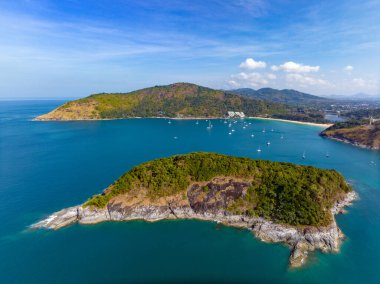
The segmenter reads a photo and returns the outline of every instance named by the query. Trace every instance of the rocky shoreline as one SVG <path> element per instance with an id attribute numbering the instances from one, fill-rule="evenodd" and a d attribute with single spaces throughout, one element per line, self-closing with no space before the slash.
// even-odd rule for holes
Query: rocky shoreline
<path id="1" fill-rule="evenodd" d="M 329 135 L 322 135 L 320 136 L 325 137 L 335 141 L 340 142 L 347 144 L 364 149 L 375 150 L 380 150 L 380 148 L 378 147 L 374 147 L 369 145 L 361 144 L 357 142 L 353 141 L 349 139 L 339 138 Z"/>
<path id="2" fill-rule="evenodd" d="M 334 217 L 331 224 L 326 227 L 303 226 L 298 227 L 275 223 L 262 218 L 237 215 L 233 215 L 225 211 L 209 212 L 196 212 L 191 207 L 169 202 L 165 205 L 160 206 L 154 205 L 144 205 L 127 207 L 123 207 L 117 204 L 109 204 L 106 208 L 101 209 L 79 206 L 71 207 L 52 214 L 47 218 L 31 226 L 31 228 L 37 229 L 42 228 L 56 230 L 77 222 L 81 224 L 93 224 L 106 221 L 119 221 L 142 220 L 152 222 L 167 219 L 193 219 L 218 222 L 230 226 L 248 229 L 252 231 L 257 238 L 263 241 L 276 243 L 280 242 L 285 243 L 291 247 L 291 254 L 289 262 L 291 267 L 299 267 L 305 264 L 309 251 L 320 250 L 324 252 L 338 252 L 340 247 L 341 242 L 345 237 L 337 225 Z M 348 206 L 357 198 L 357 194 L 353 191 L 346 194 L 345 198 L 336 203 L 331 210 L 332 215 L 344 213 L 344 207 Z"/>

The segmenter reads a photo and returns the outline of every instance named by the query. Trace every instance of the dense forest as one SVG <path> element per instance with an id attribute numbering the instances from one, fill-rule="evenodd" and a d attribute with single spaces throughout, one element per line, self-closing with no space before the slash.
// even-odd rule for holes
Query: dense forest
<path id="1" fill-rule="evenodd" d="M 246 193 L 230 203 L 227 209 L 232 213 L 253 216 L 259 216 L 277 222 L 295 225 L 325 225 L 331 221 L 331 215 L 329 211 L 333 204 L 347 192 L 351 190 L 341 175 L 334 170 L 324 170 L 309 166 L 302 166 L 293 164 L 250 159 L 241 157 L 234 157 L 213 153 L 204 153 L 200 152 L 159 159 L 144 163 L 133 168 L 118 179 L 101 195 L 96 195 L 87 201 L 86 206 L 105 207 L 113 197 L 127 193 L 134 188 L 147 190 L 147 198 L 152 199 L 171 196 L 181 193 L 185 194 L 190 185 L 195 182 L 207 181 L 220 176 L 250 179 L 251 183 Z"/>

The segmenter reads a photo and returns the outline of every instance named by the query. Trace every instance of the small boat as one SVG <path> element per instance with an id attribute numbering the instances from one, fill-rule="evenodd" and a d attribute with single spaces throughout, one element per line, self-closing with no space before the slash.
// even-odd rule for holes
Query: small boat
<path id="1" fill-rule="evenodd" d="M 230 135 L 232 135 L 232 132 L 227 133 Z"/>
<path id="2" fill-rule="evenodd" d="M 198 125 L 199 123 L 199 121 L 195 121 L 197 122 L 194 124 Z"/>
<path id="3" fill-rule="evenodd" d="M 264 127 L 262 131 L 264 134 L 266 131 Z"/>
<path id="4" fill-rule="evenodd" d="M 208 125 L 207 129 L 211 129 L 212 127 L 211 121 L 209 121 L 209 125 Z"/>
<path id="5" fill-rule="evenodd" d="M 246 129 L 246 126 L 243 126 L 243 129 Z"/>
<path id="6" fill-rule="evenodd" d="M 256 136 L 253 134 L 251 134 L 252 139 L 254 137 Z"/>
<path id="7" fill-rule="evenodd" d="M 257 150 L 257 152 L 261 152 L 261 148 L 259 147 Z"/>
<path id="8" fill-rule="evenodd" d="M 303 151 L 302 159 L 305 159 L 306 157 L 306 153 L 304 152 Z"/>
<path id="9" fill-rule="evenodd" d="M 178 137 L 176 136 L 174 136 L 174 139 L 178 139 Z"/>
<path id="10" fill-rule="evenodd" d="M 281 135 L 280 139 L 283 139 L 284 137 L 285 136 Z"/>
<path id="11" fill-rule="evenodd" d="M 328 158 L 330 156 L 328 152 L 326 152 L 326 157 Z"/>
<path id="12" fill-rule="evenodd" d="M 274 129 L 272 127 L 271 132 L 274 132 Z"/>
<path id="13" fill-rule="evenodd" d="M 171 121 L 169 119 L 168 124 L 171 124 Z"/>
<path id="14" fill-rule="evenodd" d="M 267 143 L 267 147 L 268 146 L 271 144 L 269 140 Z"/>
<path id="15" fill-rule="evenodd" d="M 232 129 L 232 132 L 235 132 L 235 129 Z"/>

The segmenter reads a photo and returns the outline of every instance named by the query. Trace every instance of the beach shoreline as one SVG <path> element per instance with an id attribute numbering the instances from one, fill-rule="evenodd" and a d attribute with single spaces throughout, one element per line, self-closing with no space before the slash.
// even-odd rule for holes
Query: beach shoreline
<path id="1" fill-rule="evenodd" d="M 333 125 L 334 124 L 328 124 L 308 122 L 299 121 L 282 119 L 275 118 L 259 117 L 250 117 L 238 118 L 216 117 L 138 117 L 118 118 L 114 118 L 92 119 L 76 119 L 66 120 L 60 119 L 62 120 L 56 119 L 38 119 L 38 117 L 35 118 L 30 121 L 44 121 L 42 122 L 51 121 L 96 121 L 117 120 L 140 119 L 153 119 L 188 120 L 206 120 L 229 119 L 252 119 L 267 120 L 283 122 L 299 124 L 314 126 L 323 127 L 323 128 L 327 128 Z"/>

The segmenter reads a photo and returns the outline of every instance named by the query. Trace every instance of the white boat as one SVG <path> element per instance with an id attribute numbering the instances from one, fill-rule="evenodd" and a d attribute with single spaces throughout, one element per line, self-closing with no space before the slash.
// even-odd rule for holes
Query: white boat
<path id="1" fill-rule="evenodd" d="M 232 135 L 232 132 L 227 133 L 230 135 Z"/>
<path id="2" fill-rule="evenodd" d="M 169 119 L 168 124 L 171 124 L 171 121 Z"/>
<path id="3" fill-rule="evenodd" d="M 304 152 L 303 151 L 302 159 L 305 159 L 306 157 L 306 153 Z"/>
<path id="4" fill-rule="evenodd" d="M 212 127 L 211 121 L 209 121 L 209 125 L 208 125 L 207 129 L 211 129 Z"/>
<path id="5" fill-rule="evenodd" d="M 261 148 L 259 147 L 257 150 L 257 152 L 261 152 Z"/>
<path id="6" fill-rule="evenodd" d="M 267 147 L 268 146 L 271 144 L 269 140 L 267 143 Z"/>
<path id="7" fill-rule="evenodd" d="M 262 131 L 264 134 L 266 131 L 264 127 Z"/>
<path id="8" fill-rule="evenodd" d="M 328 152 L 326 152 L 326 157 L 328 158 L 330 156 Z"/>
<path id="9" fill-rule="evenodd" d="M 254 137 L 256 136 L 253 134 L 251 134 L 252 139 Z"/>
<path id="10" fill-rule="evenodd" d="M 280 139 L 283 139 L 284 137 L 285 136 L 281 135 Z"/>
<path id="11" fill-rule="evenodd" d="M 195 121 L 197 122 L 194 124 L 198 125 L 199 123 L 199 121 Z"/>

